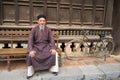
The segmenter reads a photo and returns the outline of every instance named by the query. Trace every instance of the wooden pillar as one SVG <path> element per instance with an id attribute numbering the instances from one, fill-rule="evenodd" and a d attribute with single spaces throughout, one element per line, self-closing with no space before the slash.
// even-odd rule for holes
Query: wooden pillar
<path id="1" fill-rule="evenodd" d="M 105 8 L 104 19 L 104 26 L 107 27 L 113 27 L 112 24 L 112 18 L 113 10 L 113 6 L 114 0 L 106 0 L 105 4 Z"/>
<path id="2" fill-rule="evenodd" d="M 113 17 L 112 21 L 113 29 L 113 34 L 112 32 L 113 36 L 115 43 L 115 53 L 119 53 L 120 55 L 120 0 L 114 0 L 113 11 Z"/>
<path id="3" fill-rule="evenodd" d="M 29 9 L 30 7 L 30 25 L 34 24 L 33 23 L 33 4 L 32 0 L 30 0 L 29 5 L 30 3 Z"/>
<path id="4" fill-rule="evenodd" d="M 18 0 L 15 0 L 15 24 L 18 25 L 19 23 L 18 22 L 19 18 L 19 14 L 18 5 Z"/>
<path id="5" fill-rule="evenodd" d="M 2 0 L 0 0 L 0 25 L 2 25 Z"/>

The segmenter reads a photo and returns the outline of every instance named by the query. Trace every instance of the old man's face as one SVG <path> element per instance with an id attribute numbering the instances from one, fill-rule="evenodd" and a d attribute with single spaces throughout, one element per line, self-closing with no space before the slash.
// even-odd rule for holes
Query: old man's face
<path id="1" fill-rule="evenodd" d="M 41 26 L 45 26 L 46 22 L 46 19 L 44 18 L 39 18 L 38 20 L 38 24 Z"/>

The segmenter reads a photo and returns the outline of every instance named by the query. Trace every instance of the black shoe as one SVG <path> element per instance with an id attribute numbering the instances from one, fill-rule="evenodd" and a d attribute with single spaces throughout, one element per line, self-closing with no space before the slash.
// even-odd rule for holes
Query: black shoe
<path id="1" fill-rule="evenodd" d="M 34 74 L 30 76 L 27 76 L 27 79 L 31 79 L 29 78 L 33 77 Z"/>
<path id="2" fill-rule="evenodd" d="M 33 76 L 27 76 L 27 79 L 29 79 Z"/>
<path id="3" fill-rule="evenodd" d="M 58 74 L 58 72 L 52 72 L 56 77 Z"/>
<path id="4" fill-rule="evenodd" d="M 39 76 L 39 73 L 36 73 L 36 76 Z"/>

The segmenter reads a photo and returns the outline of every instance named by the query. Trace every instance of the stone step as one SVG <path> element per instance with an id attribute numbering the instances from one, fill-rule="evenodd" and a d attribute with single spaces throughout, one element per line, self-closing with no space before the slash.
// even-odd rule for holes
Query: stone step
<path id="1" fill-rule="evenodd" d="M 60 70 L 59 74 L 56 76 L 54 75 L 50 72 L 48 70 L 44 71 L 40 71 L 36 72 L 34 76 L 31 78 L 29 79 L 32 80 L 120 80 L 120 63 L 116 63 L 118 64 L 105 64 L 95 65 L 91 65 L 75 66 L 69 66 L 61 67 Z M 0 79 L 5 80 L 10 80 L 8 79 L 15 80 L 26 80 L 26 74 L 27 70 L 26 68 L 24 69 L 19 69 L 13 70 L 10 72 L 6 71 L 8 70 L 4 71 L 0 71 Z"/>

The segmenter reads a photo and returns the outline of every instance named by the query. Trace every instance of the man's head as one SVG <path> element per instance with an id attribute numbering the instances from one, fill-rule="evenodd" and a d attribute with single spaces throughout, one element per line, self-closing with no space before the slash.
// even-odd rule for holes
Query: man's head
<path id="1" fill-rule="evenodd" d="M 46 16 L 42 14 L 41 14 L 37 16 L 37 21 L 40 26 L 45 26 L 46 22 Z"/>

